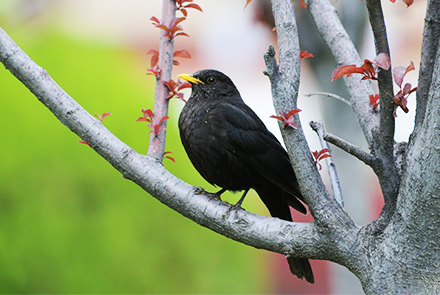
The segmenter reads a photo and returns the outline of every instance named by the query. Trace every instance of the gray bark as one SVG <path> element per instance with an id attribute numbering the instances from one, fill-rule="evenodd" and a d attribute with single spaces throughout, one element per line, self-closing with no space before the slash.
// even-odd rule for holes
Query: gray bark
<path id="1" fill-rule="evenodd" d="M 431 56 L 435 56 L 435 62 L 424 62 L 432 78 L 427 82 L 426 75 L 421 75 L 424 93 L 417 93 L 419 103 L 416 130 L 412 135 L 409 143 L 396 144 L 394 151 L 390 143 L 393 132 L 383 122 L 390 119 L 388 114 L 379 114 L 372 110 L 368 97 L 371 92 L 371 86 L 354 75 L 345 80 L 353 110 L 357 116 L 370 149 L 369 153 L 335 136 L 324 134 L 323 138 L 347 151 L 371 166 L 378 176 L 387 203 L 379 219 L 363 227 L 356 226 L 339 202 L 326 190 L 312 158 L 301 126 L 297 129 L 283 128 L 282 133 L 302 191 L 315 221 L 311 223 L 295 223 L 257 215 L 241 210 L 223 217 L 229 207 L 207 196 L 195 194 L 195 188 L 172 175 L 162 166 L 157 157 L 141 155 L 122 142 L 79 105 L 53 81 L 47 72 L 36 64 L 0 28 L 0 61 L 66 126 L 84 140 L 126 178 L 136 183 L 161 202 L 197 223 L 225 236 L 251 246 L 295 257 L 330 260 L 346 267 L 359 278 L 366 294 L 431 294 L 440 293 L 440 236 L 440 101 L 440 60 L 438 41 L 434 44 L 425 33 L 424 47 Z M 288 111 L 295 108 L 298 92 L 300 67 L 298 37 L 291 0 L 272 0 L 280 52 L 279 65 L 272 46 L 265 55 L 266 73 L 270 78 L 275 109 Z M 339 64 L 360 64 L 360 57 L 339 21 L 335 11 L 326 0 L 309 0 L 307 4 L 321 34 Z M 427 21 L 431 24 L 434 15 L 428 6 Z M 432 0 L 432 7 L 439 4 Z M 426 30 L 434 30 L 430 24 Z M 379 2 L 369 1 L 373 6 Z M 294 120 L 299 123 L 297 114 Z"/>

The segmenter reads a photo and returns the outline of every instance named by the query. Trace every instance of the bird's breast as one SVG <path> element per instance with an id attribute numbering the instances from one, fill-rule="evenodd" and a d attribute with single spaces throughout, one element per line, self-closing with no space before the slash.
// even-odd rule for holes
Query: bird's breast
<path id="1" fill-rule="evenodd" d="M 247 189 L 253 186 L 255 181 L 254 173 L 238 159 L 233 149 L 227 148 L 229 140 L 226 130 L 220 126 L 216 121 L 209 114 L 216 111 L 215 106 L 203 105 L 200 104 L 196 105 L 187 104 L 182 111 L 179 120 L 179 126 L 182 143 L 187 153 L 189 158 L 196 169 L 208 182 L 230 190 L 240 190 Z"/>

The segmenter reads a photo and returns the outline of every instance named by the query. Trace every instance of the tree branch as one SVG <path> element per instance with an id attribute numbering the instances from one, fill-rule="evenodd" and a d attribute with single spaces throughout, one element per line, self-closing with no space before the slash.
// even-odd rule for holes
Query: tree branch
<path id="1" fill-rule="evenodd" d="M 391 70 L 381 70 L 378 75 L 379 90 L 380 94 L 380 125 L 379 132 L 376 137 L 376 141 L 374 145 L 373 153 L 380 164 L 373 168 L 378 177 L 384 197 L 385 205 L 382 211 L 379 219 L 375 222 L 376 228 L 379 231 L 385 228 L 395 211 L 396 207 L 396 201 L 401 179 L 394 156 L 394 140 L 395 122 L 393 113 L 394 109 L 394 105 L 392 100 L 393 92 L 393 83 Z M 380 0 L 367 0 L 366 4 L 368 9 L 370 22 L 375 40 L 376 52 L 378 54 L 382 52 L 389 54 L 389 49 L 384 18 Z"/>
<path id="2" fill-rule="evenodd" d="M 324 140 L 328 141 L 328 142 L 333 144 L 348 153 L 354 156 L 366 164 L 372 167 L 374 167 L 375 159 L 372 155 L 362 150 L 360 147 L 356 146 L 349 142 L 339 137 L 329 133 L 325 133 L 323 136 Z"/>
<path id="3" fill-rule="evenodd" d="M 340 65 L 356 64 L 360 65 L 362 62 L 356 49 L 353 43 L 349 37 L 338 16 L 336 9 L 330 4 L 328 0 L 306 0 L 308 10 L 312 17 L 322 38 L 329 48 L 335 58 L 336 62 Z M 378 130 L 379 126 L 379 118 L 371 106 L 368 95 L 373 93 L 371 85 L 368 81 L 360 81 L 356 74 L 344 79 L 349 94 L 352 107 L 357 116 L 369 147 L 373 147 L 374 136 L 374 132 Z"/>
<path id="4" fill-rule="evenodd" d="M 168 101 L 166 97 L 169 92 L 169 90 L 163 82 L 171 79 L 173 60 L 173 49 L 174 39 L 165 36 L 166 32 L 161 29 L 160 32 L 159 60 L 158 65 L 160 72 L 156 80 L 154 111 L 153 124 L 158 124 L 160 120 L 168 114 Z M 147 154 L 156 158 L 162 161 L 165 149 L 166 129 L 164 129 L 157 134 L 151 132 Z M 175 0 L 163 0 L 162 15 L 161 23 L 164 24 L 169 25 L 174 18 L 175 18 L 176 6 Z M 167 121 L 165 121 L 161 124 L 166 127 Z"/>
<path id="5" fill-rule="evenodd" d="M 296 257 L 305 257 L 315 259 L 323 259 L 339 262 L 349 255 L 348 250 L 347 241 L 324 233 L 322 229 L 315 223 L 294 223 L 274 218 L 256 215 L 242 210 L 230 213 L 227 217 L 223 218 L 229 207 L 207 196 L 195 194 L 195 188 L 179 179 L 166 170 L 156 157 L 140 155 L 112 134 L 101 122 L 91 115 L 70 97 L 49 75 L 47 71 L 35 64 L 12 40 L 0 27 L 0 61 L 18 79 L 67 127 L 85 141 L 126 178 L 133 181 L 161 202 L 199 224 L 227 237 L 254 247 Z M 352 230 L 357 232 L 357 228 L 353 227 Z"/>
<path id="6" fill-rule="evenodd" d="M 264 56 L 267 67 L 264 74 L 268 75 L 271 82 L 272 95 L 276 113 L 280 110 L 289 111 L 296 108 L 297 103 L 300 72 L 300 53 L 297 29 L 293 8 L 292 1 L 288 0 L 272 0 L 272 9 L 274 15 L 279 48 L 280 49 L 279 66 L 276 66 L 275 51 L 271 45 Z M 314 160 L 313 160 L 297 114 L 295 114 L 295 120 L 298 125 L 298 129 L 288 128 L 280 128 L 300 187 L 306 201 L 316 221 L 321 225 L 327 228 L 343 228 L 348 229 L 355 228 L 355 225 L 340 205 L 327 191 L 317 170 Z"/>
<path id="7" fill-rule="evenodd" d="M 333 157 L 328 157 L 325 159 L 328 167 L 328 171 L 331 182 L 333 193 L 334 198 L 338 201 L 341 206 L 344 207 L 344 203 L 341 189 L 339 179 Z M 324 149 L 328 149 L 331 155 L 331 149 L 329 145 L 325 140 L 324 137 L 326 133 L 322 121 L 318 122 L 311 121 L 310 124 L 311 128 L 316 132 L 320 140 L 321 146 Z"/>
<path id="8" fill-rule="evenodd" d="M 423 36 L 422 51 L 421 61 L 419 73 L 417 96 L 417 105 L 414 130 L 417 130 L 421 125 L 425 117 L 426 107 L 428 98 L 429 90 L 431 86 L 432 77 L 436 55 L 437 54 L 440 36 L 440 16 L 438 12 L 440 9 L 440 1 L 429 0 L 427 4 L 427 9 L 425 19 L 425 24 Z"/>

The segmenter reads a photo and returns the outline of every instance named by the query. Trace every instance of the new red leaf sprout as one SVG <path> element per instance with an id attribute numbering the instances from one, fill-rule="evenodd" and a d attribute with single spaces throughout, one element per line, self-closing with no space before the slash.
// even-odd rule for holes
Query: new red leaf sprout
<path id="1" fill-rule="evenodd" d="M 321 161 L 323 159 L 330 157 L 331 157 L 329 149 L 326 148 L 319 151 L 313 151 L 312 153 L 315 159 L 315 163 L 317 164 L 319 168 L 317 169 L 321 170 L 322 169 L 322 165 L 318 162 Z"/>
<path id="2" fill-rule="evenodd" d="M 373 95 L 369 95 L 370 104 L 372 105 L 373 109 L 375 109 L 379 106 L 380 100 L 379 94 L 373 94 L 375 95 L 371 94 Z"/>
<path id="3" fill-rule="evenodd" d="M 337 79 L 345 75 L 348 77 L 355 73 L 364 75 L 361 80 L 371 79 L 373 80 L 377 80 L 377 74 L 381 69 L 388 70 L 390 66 L 390 60 L 388 54 L 384 53 L 379 53 L 373 61 L 366 59 L 364 60 L 364 64 L 359 67 L 355 65 L 342 65 L 335 68 L 332 73 L 331 80 L 332 82 Z"/>
<path id="4" fill-rule="evenodd" d="M 157 65 L 159 58 L 159 52 L 156 50 L 151 50 L 147 52 L 147 55 L 152 55 L 150 63 L 150 66 L 153 67 Z"/>
<path id="5" fill-rule="evenodd" d="M 305 58 L 312 57 L 313 57 L 315 56 L 307 51 L 301 51 L 300 54 L 300 58 L 301 60 Z"/>
<path id="6" fill-rule="evenodd" d="M 104 118 L 110 115 L 112 115 L 112 113 L 110 112 L 105 112 L 107 113 L 103 113 L 102 115 L 97 114 L 93 115 L 98 118 L 101 122 L 105 119 Z"/>
<path id="7" fill-rule="evenodd" d="M 186 10 L 186 9 L 191 8 L 198 10 L 202 12 L 203 12 L 200 6 L 194 3 L 192 3 L 184 5 L 184 3 L 188 2 L 192 2 L 194 0 L 176 0 L 177 8 L 177 10 L 181 11 L 185 18 L 188 14 Z"/>
<path id="8" fill-rule="evenodd" d="M 174 162 L 175 163 L 176 162 L 174 158 L 169 156 L 165 156 L 168 154 L 170 154 L 173 152 L 169 151 L 165 151 L 167 152 L 164 152 L 164 158 L 166 158 Z"/>
<path id="9" fill-rule="evenodd" d="M 397 117 L 396 111 L 399 106 L 406 114 L 410 110 L 406 107 L 407 103 L 407 99 L 411 93 L 417 90 L 417 87 L 411 88 L 411 84 L 407 83 L 402 87 L 403 80 L 406 74 L 410 71 L 415 70 L 413 62 L 411 61 L 409 66 L 405 67 L 404 66 L 400 66 L 393 69 L 393 75 L 395 83 L 399 86 L 400 89 L 397 94 L 393 97 L 394 107 L 394 111 L 393 116 Z"/>
<path id="10" fill-rule="evenodd" d="M 142 109 L 143 116 L 138 118 L 136 121 L 137 122 L 141 121 L 145 121 L 149 123 L 151 123 L 153 118 L 153 113 L 151 109 L 145 110 L 147 109 Z"/>
<path id="11" fill-rule="evenodd" d="M 302 111 L 299 109 L 295 109 L 286 113 L 285 111 L 281 110 L 279 112 L 280 116 L 273 115 L 269 117 L 272 118 L 274 118 L 280 121 L 284 124 L 283 128 L 285 128 L 287 126 L 297 129 L 298 127 L 297 125 L 293 123 L 294 120 L 293 115 Z"/>
<path id="12" fill-rule="evenodd" d="M 168 39 L 172 39 L 180 35 L 189 37 L 189 35 L 183 32 L 183 28 L 178 24 L 180 23 L 186 19 L 185 17 L 176 18 L 172 19 L 169 25 L 162 24 L 157 18 L 153 16 L 153 17 L 149 19 L 152 21 L 154 26 L 157 28 L 164 30 L 166 32 L 164 36 L 170 38 Z"/>
<path id="13" fill-rule="evenodd" d="M 78 140 L 79 143 L 84 144 L 90 147 L 91 149 L 91 146 L 88 142 L 80 140 Z"/>

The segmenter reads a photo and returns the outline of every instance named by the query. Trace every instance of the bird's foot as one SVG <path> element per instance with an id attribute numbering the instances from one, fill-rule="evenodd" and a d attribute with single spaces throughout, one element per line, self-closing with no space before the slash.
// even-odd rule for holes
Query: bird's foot
<path id="1" fill-rule="evenodd" d="M 228 216 L 230 212 L 235 211 L 239 211 L 241 209 L 245 210 L 241 207 L 241 202 L 237 202 L 239 203 L 232 205 L 234 204 L 230 204 L 226 202 L 223 202 L 223 204 L 227 205 L 229 207 L 225 214 L 221 217 L 223 217 L 223 219 L 227 217 L 225 216 Z"/>
<path id="2" fill-rule="evenodd" d="M 213 199 L 214 199 L 218 200 L 222 202 L 221 198 L 221 194 L 220 192 L 212 193 L 208 192 L 204 189 L 201 187 L 196 187 L 195 192 L 193 192 L 197 195 L 205 195 Z"/>

